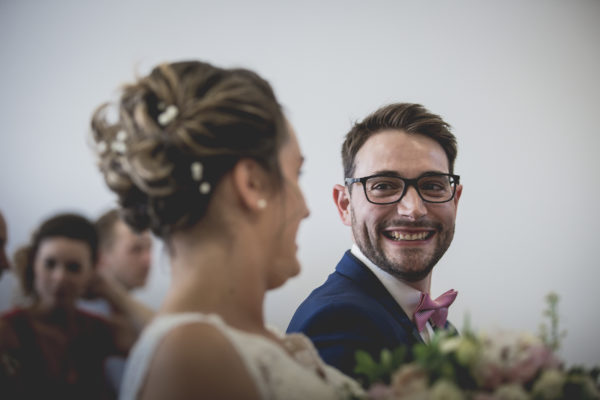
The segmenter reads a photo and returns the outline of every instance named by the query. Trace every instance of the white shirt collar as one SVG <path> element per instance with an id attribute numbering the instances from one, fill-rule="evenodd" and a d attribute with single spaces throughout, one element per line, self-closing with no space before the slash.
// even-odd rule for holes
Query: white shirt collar
<path id="1" fill-rule="evenodd" d="M 368 267 L 383 285 L 404 311 L 411 320 L 415 311 L 420 301 L 421 292 L 409 286 L 392 275 L 377 266 L 369 259 L 365 256 L 356 244 L 352 244 L 351 253 Z"/>

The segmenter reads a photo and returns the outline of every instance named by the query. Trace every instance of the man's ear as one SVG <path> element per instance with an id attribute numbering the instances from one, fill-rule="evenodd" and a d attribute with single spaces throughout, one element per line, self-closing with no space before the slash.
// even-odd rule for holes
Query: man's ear
<path id="1" fill-rule="evenodd" d="M 347 187 L 339 184 L 335 184 L 333 188 L 333 199 L 341 219 L 344 224 L 348 226 L 352 226 L 351 215 L 351 211 L 350 198 Z"/>
<path id="2" fill-rule="evenodd" d="M 266 199 L 270 182 L 266 172 L 256 161 L 249 159 L 242 159 L 236 163 L 232 171 L 232 178 L 235 189 L 243 206 L 250 210 L 258 211 L 265 208 L 266 203 Z"/>
<path id="3" fill-rule="evenodd" d="M 457 186 L 454 198 L 453 200 L 455 204 L 456 209 L 458 206 L 459 201 L 462 194 L 463 186 L 462 184 L 461 184 Z"/>

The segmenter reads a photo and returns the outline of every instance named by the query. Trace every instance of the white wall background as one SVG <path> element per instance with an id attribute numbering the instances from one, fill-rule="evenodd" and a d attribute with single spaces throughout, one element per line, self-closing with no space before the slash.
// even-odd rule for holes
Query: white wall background
<path id="1" fill-rule="evenodd" d="M 454 286 L 460 293 L 450 317 L 460 327 L 468 313 L 475 327 L 537 331 L 547 292 L 556 291 L 560 296 L 561 325 L 569 331 L 562 353 L 569 363 L 600 363 L 598 293 L 600 266 L 598 258 L 600 179 L 598 115 L 600 111 L 600 2 L 596 1 L 344 1 L 217 1 L 151 0 L 66 1 L 2 0 L 0 6 L 0 208 L 8 218 L 10 252 L 27 240 L 31 231 L 44 218 L 58 211 L 75 210 L 94 218 L 115 201 L 101 180 L 86 142 L 89 118 L 95 106 L 114 96 L 117 86 L 161 61 L 201 58 L 222 66 L 244 66 L 256 70 L 272 83 L 298 132 L 307 160 L 302 182 L 312 214 L 301 226 L 298 242 L 303 273 L 267 297 L 266 312 L 269 323 L 284 329 L 298 303 L 327 277 L 350 242 L 349 229 L 339 221 L 331 199 L 332 184 L 342 182 L 340 144 L 351 123 L 389 101 L 419 102 L 451 123 L 460 143 L 456 170 L 464 183 L 454 243 L 434 272 L 434 295 Z M 158 305 L 169 280 L 167 256 L 159 249 L 146 299 Z"/>

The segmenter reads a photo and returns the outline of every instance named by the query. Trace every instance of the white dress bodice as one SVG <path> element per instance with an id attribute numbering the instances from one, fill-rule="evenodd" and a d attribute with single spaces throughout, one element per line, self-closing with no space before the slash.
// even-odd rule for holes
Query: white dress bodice
<path id="1" fill-rule="evenodd" d="M 173 329 L 181 325 L 195 323 L 205 323 L 213 325 L 229 340 L 241 357 L 260 394 L 262 399 L 306 400 L 335 399 L 347 399 L 354 396 L 359 397 L 364 393 L 358 383 L 322 361 L 313 345 L 307 337 L 301 334 L 291 334 L 281 337 L 285 350 L 271 340 L 259 335 L 253 334 L 236 329 L 226 324 L 217 314 L 181 313 L 158 316 L 148 325 L 130 353 L 120 393 L 120 400 L 135 400 L 143 383 L 153 356 L 162 339 Z"/>

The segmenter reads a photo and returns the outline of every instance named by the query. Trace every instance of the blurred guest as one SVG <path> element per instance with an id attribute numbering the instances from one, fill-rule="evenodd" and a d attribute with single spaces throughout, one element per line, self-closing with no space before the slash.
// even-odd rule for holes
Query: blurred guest
<path id="1" fill-rule="evenodd" d="M 79 302 L 79 306 L 85 310 L 102 315 L 110 320 L 114 324 L 121 326 L 123 330 L 130 329 L 130 336 L 132 340 L 136 339 L 139 330 L 152 318 L 155 312 L 135 298 L 131 292 L 135 289 L 143 287 L 146 283 L 151 263 L 151 254 L 152 242 L 151 235 L 149 230 L 136 233 L 120 219 L 118 210 L 113 209 L 101 215 L 96 222 L 96 226 L 99 238 L 98 276 L 90 287 L 85 300 Z M 118 356 L 112 356 L 107 359 L 105 366 L 105 373 L 115 394 L 117 393 L 121 383 L 126 358 Z M 116 296 L 109 294 L 116 291 L 121 301 L 109 301 Z"/>
<path id="2" fill-rule="evenodd" d="M 152 241 L 150 231 L 135 232 L 120 218 L 118 210 L 113 209 L 103 214 L 97 221 L 96 225 L 99 236 L 99 269 L 107 273 L 130 291 L 134 289 L 143 287 L 146 283 L 151 264 Z"/>
<path id="3" fill-rule="evenodd" d="M 6 221 L 2 213 L 0 211 L 0 313 L 13 308 L 23 300 L 23 297 L 19 287 L 19 283 L 12 270 L 10 261 L 6 253 L 6 247 L 8 240 L 8 229 Z"/>
<path id="4" fill-rule="evenodd" d="M 103 362 L 110 354 L 126 354 L 132 341 L 119 328 L 103 319 L 79 310 L 76 306 L 76 301 L 87 289 L 93 277 L 97 256 L 98 237 L 94 225 L 84 217 L 74 214 L 59 214 L 43 222 L 33 235 L 30 244 L 19 250 L 15 257 L 16 268 L 24 291 L 31 299 L 30 305 L 7 312 L 0 319 L 0 385 L 6 398 L 18 398 L 105 399 L 111 397 L 103 372 Z"/>
<path id="5" fill-rule="evenodd" d="M 3 272 L 9 269 L 10 267 L 8 259 L 5 249 L 7 241 L 8 236 L 6 223 L 3 216 L 2 212 L 0 212 L 0 276 L 2 276 Z"/>
<path id="6" fill-rule="evenodd" d="M 122 221 L 117 210 L 111 210 L 101 216 L 96 223 L 96 227 L 98 234 L 98 273 L 92 281 L 86 296 L 86 300 L 78 302 L 80 306 L 88 311 L 99 313 L 108 316 L 127 319 L 137 327 L 140 328 L 145 325 L 154 314 L 152 310 L 134 298 L 130 292 L 145 285 L 151 263 L 151 250 L 152 242 L 149 230 L 136 233 Z"/>

